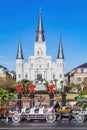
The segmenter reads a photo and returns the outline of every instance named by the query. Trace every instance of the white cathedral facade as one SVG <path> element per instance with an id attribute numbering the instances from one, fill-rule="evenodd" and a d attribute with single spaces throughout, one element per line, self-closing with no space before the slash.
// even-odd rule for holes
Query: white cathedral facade
<path id="1" fill-rule="evenodd" d="M 64 57 L 62 43 L 61 37 L 60 36 L 59 46 L 57 54 L 57 58 L 55 62 L 52 62 L 52 58 L 51 56 L 47 56 L 46 53 L 46 43 L 44 35 L 43 25 L 42 22 L 42 18 L 41 13 L 39 16 L 38 25 L 36 33 L 36 39 L 34 43 L 34 54 L 33 56 L 29 56 L 28 62 L 26 63 L 25 64 L 24 59 L 22 49 L 21 43 L 18 44 L 18 48 L 16 60 L 16 82 L 21 81 L 23 79 L 28 79 L 34 82 L 35 84 L 35 81 L 40 81 L 42 83 L 46 81 L 50 83 L 50 81 L 53 81 L 53 83 L 56 79 L 56 84 L 57 88 L 60 88 L 61 87 L 60 82 L 64 80 Z"/>

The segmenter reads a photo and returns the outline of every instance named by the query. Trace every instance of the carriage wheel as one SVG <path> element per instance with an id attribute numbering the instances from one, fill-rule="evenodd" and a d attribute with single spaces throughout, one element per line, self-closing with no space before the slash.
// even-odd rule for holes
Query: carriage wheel
<path id="1" fill-rule="evenodd" d="M 76 119 L 79 123 L 83 123 L 84 121 L 84 115 L 80 114 L 77 114 L 75 118 L 76 118 Z"/>
<path id="2" fill-rule="evenodd" d="M 12 121 L 15 123 L 18 123 L 20 120 L 20 116 L 18 114 L 14 114 L 12 117 Z"/>
<path id="3" fill-rule="evenodd" d="M 48 113 L 46 116 L 46 118 L 47 122 L 52 123 L 56 120 L 56 117 L 54 113 Z"/>

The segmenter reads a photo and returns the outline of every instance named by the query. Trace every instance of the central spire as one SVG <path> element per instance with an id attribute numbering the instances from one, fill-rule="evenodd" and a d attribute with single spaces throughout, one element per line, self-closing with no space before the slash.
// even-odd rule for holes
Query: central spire
<path id="1" fill-rule="evenodd" d="M 44 32 L 42 22 L 42 16 L 40 12 L 39 14 L 38 25 L 36 33 L 36 42 L 41 42 L 45 41 Z"/>

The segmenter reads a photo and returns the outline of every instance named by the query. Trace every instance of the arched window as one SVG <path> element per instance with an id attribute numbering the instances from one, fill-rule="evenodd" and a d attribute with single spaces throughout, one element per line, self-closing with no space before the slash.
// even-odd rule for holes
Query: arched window
<path id="1" fill-rule="evenodd" d="M 41 65 L 39 65 L 40 70 L 41 69 Z"/>
<path id="2" fill-rule="evenodd" d="M 53 74 L 53 79 L 55 79 L 55 74 Z"/>
<path id="3" fill-rule="evenodd" d="M 25 79 L 29 78 L 28 77 L 26 73 L 25 75 Z"/>
<path id="4" fill-rule="evenodd" d="M 49 63 L 47 63 L 47 67 L 49 68 Z"/>
<path id="5" fill-rule="evenodd" d="M 37 56 L 39 56 L 39 51 L 37 51 Z"/>
<path id="6" fill-rule="evenodd" d="M 41 56 L 43 56 L 43 51 L 41 51 Z"/>
<path id="7" fill-rule="evenodd" d="M 81 78 L 79 76 L 77 79 L 78 82 L 81 82 Z"/>
<path id="8" fill-rule="evenodd" d="M 60 66 L 61 68 L 61 64 L 60 62 Z"/>
<path id="9" fill-rule="evenodd" d="M 33 68 L 33 63 L 31 63 L 31 68 Z"/>
<path id="10" fill-rule="evenodd" d="M 21 78 L 21 74 L 19 74 L 18 77 Z"/>
<path id="11" fill-rule="evenodd" d="M 60 74 L 60 78 L 62 78 L 62 74 Z"/>

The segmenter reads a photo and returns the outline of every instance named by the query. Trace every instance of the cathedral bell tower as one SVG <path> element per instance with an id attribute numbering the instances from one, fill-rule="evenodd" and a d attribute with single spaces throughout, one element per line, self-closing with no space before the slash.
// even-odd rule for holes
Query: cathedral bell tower
<path id="1" fill-rule="evenodd" d="M 64 81 L 64 55 L 63 51 L 62 42 L 61 35 L 60 38 L 58 51 L 57 59 L 57 63 L 58 69 L 57 67 L 58 71 L 58 75 L 57 73 L 58 79 L 59 83 L 58 81 L 58 86 L 61 86 L 60 82 L 63 81 Z"/>
<path id="2" fill-rule="evenodd" d="M 23 80 L 24 74 L 24 60 L 22 51 L 22 47 L 20 41 L 19 41 L 17 54 L 16 61 L 16 80 L 17 82 L 21 80 L 22 78 Z"/>

